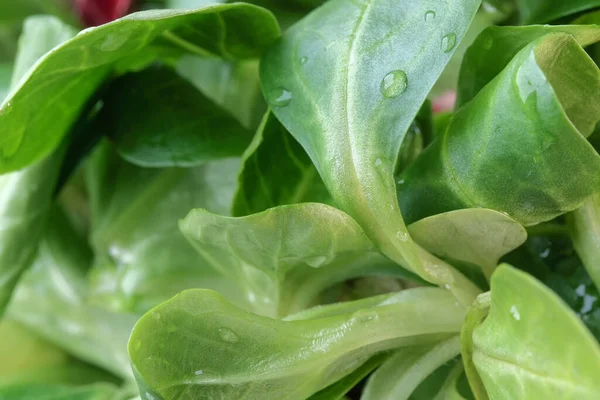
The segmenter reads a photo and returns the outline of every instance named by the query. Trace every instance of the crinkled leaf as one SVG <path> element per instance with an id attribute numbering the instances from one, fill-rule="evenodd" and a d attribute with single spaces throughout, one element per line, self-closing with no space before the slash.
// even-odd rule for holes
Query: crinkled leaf
<path id="1" fill-rule="evenodd" d="M 408 272 L 402 270 L 380 254 L 355 221 L 345 213 L 324 204 L 307 203 L 303 204 L 277 207 L 260 213 L 238 218 L 223 217 L 203 210 L 193 210 L 180 224 L 181 230 L 198 252 L 218 270 L 230 278 L 242 282 L 245 287 L 245 296 L 259 314 L 274 316 L 286 315 L 309 306 L 314 297 L 331 285 L 357 275 L 389 274 L 403 276 L 411 276 Z"/>
<path id="2" fill-rule="evenodd" d="M 440 260 L 434 259 L 414 243 L 407 233 L 397 202 L 393 177 L 402 140 L 431 88 L 463 37 L 479 5 L 479 0 L 455 1 L 428 4 L 415 0 L 399 2 L 392 0 L 333 0 L 327 2 L 289 30 L 277 44 L 267 52 L 261 63 L 261 82 L 266 98 L 276 116 L 305 149 L 313 161 L 336 203 L 356 220 L 384 254 L 434 283 L 451 284 L 452 290 L 463 289 L 468 293 L 459 294 L 469 302 L 477 291 Z"/>
<path id="3" fill-rule="evenodd" d="M 600 116 L 595 110 L 600 90 L 600 71 L 571 35 L 558 33 L 547 35 L 533 42 L 520 51 L 506 68 L 455 115 L 444 134 L 439 137 L 401 177 L 403 184 L 399 185 L 400 202 L 406 219 L 411 222 L 429 216 L 456 209 L 482 207 L 508 213 L 510 217 L 527 226 L 542 222 L 579 207 L 588 196 L 600 190 L 600 156 L 582 135 Z M 599 88 L 592 95 L 585 86 Z M 582 93 L 589 93 L 592 97 L 580 97 Z M 570 118 L 570 112 L 581 118 Z"/>
<path id="4" fill-rule="evenodd" d="M 401 292 L 372 307 L 321 319 L 282 321 L 256 315 L 233 306 L 214 292 L 202 290 L 187 291 L 157 307 L 140 319 L 133 331 L 129 345 L 130 355 L 141 392 L 166 400 L 231 398 L 240 399 L 304 399 L 354 371 L 374 354 L 395 347 L 423 344 L 438 341 L 459 330 L 465 309 L 457 305 L 450 291 L 436 288 L 418 288 Z"/>
<path id="5" fill-rule="evenodd" d="M 131 163 L 145 167 L 191 167 L 203 164 L 208 161 L 241 155 L 251 140 L 252 134 L 240 125 L 230 114 L 216 105 L 172 69 L 167 67 L 154 67 L 141 72 L 127 74 L 114 81 L 107 93 L 103 98 L 104 106 L 97 118 L 101 123 L 103 128 L 115 144 L 120 155 Z"/>
<path id="6" fill-rule="evenodd" d="M 474 348 L 473 361 L 491 399 L 531 399 L 550 398 L 573 399 L 594 399 L 600 392 L 600 382 L 597 375 L 600 370 L 600 346 L 576 315 L 549 289 L 527 274 L 507 266 L 502 266 L 493 275 L 491 285 L 491 304 L 489 314 L 483 323 L 473 331 Z"/>
<path id="7" fill-rule="evenodd" d="M 331 203 L 330 196 L 310 158 L 299 144 L 269 111 L 265 116 L 251 144 L 246 151 L 243 157 L 242 166 L 238 180 L 238 187 L 233 206 L 233 216 L 241 216 L 259 212 L 277 206 L 308 202 Z"/>
<path id="8" fill-rule="evenodd" d="M 165 46 L 184 51 L 233 59 L 258 57 L 280 32 L 271 13 L 261 8 L 245 4 L 226 5 L 216 5 L 193 11 L 177 10 L 159 10 L 136 13 L 100 27 L 89 29 L 43 56 L 3 103 L 0 112 L 0 172 L 8 172 L 28 165 L 52 151 L 66 134 L 73 123 L 78 117 L 83 104 L 104 80 L 108 79 L 119 63 L 127 65 L 152 52 L 152 45 Z"/>
<path id="9" fill-rule="evenodd" d="M 517 0 L 517 6 L 520 13 L 520 17 L 523 24 L 547 23 L 557 19 L 571 15 L 597 7 L 600 7 L 600 0 Z"/>
<path id="10" fill-rule="evenodd" d="M 488 279 L 496 267 L 501 257 L 523 244 L 527 238 L 527 233 L 523 226 L 504 214 L 489 209 L 465 209 L 432 216 L 413 223 L 408 228 L 413 239 L 427 250 L 442 258 L 468 263 L 479 266 Z"/>
<path id="11" fill-rule="evenodd" d="M 87 178 L 92 211 L 92 225 L 91 242 L 95 252 L 94 267 L 90 277 L 90 300 L 107 308 L 142 313 L 182 290 L 195 287 L 211 288 L 227 296 L 229 300 L 239 304 L 241 298 L 237 282 L 225 280 L 222 275 L 209 266 L 209 261 L 200 256 L 189 244 L 179 230 L 177 224 L 193 207 L 204 207 L 218 213 L 227 213 L 231 205 L 239 163 L 238 159 L 227 159 L 208 163 L 199 167 L 187 169 L 174 168 L 158 169 L 140 168 L 120 159 L 112 148 L 106 142 L 93 156 L 89 165 Z"/>
<path id="12" fill-rule="evenodd" d="M 413 392 L 419 385 L 425 379 L 439 367 L 457 356 L 460 352 L 460 339 L 458 335 L 437 343 L 413 347 L 407 347 L 398 351 L 371 375 L 362 393 L 361 400 L 408 400 Z"/>

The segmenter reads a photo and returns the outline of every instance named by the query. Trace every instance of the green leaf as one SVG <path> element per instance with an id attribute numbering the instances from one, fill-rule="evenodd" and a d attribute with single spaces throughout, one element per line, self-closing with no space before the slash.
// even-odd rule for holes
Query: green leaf
<path id="1" fill-rule="evenodd" d="M 559 0 L 516 0 L 520 15 L 521 20 L 523 24 L 545 23 L 597 7 L 600 7 L 600 0 L 571 0 L 567 1 Z"/>
<path id="2" fill-rule="evenodd" d="M 347 393 L 374 370 L 382 364 L 391 355 L 387 352 L 383 352 L 375 355 L 350 374 L 341 379 L 335 383 L 323 389 L 311 396 L 308 400 L 338 400 L 344 398 L 344 395 Z"/>
<path id="3" fill-rule="evenodd" d="M 244 303 L 236 281 L 229 282 L 192 248 L 178 229 L 178 220 L 186 215 L 191 208 L 204 207 L 216 212 L 226 214 L 230 208 L 236 184 L 236 175 L 239 165 L 238 159 L 227 159 L 208 163 L 200 167 L 185 169 L 176 168 L 154 169 L 140 168 L 120 159 L 114 150 L 105 142 L 93 155 L 88 166 L 87 178 L 92 216 L 91 242 L 95 253 L 94 267 L 90 275 L 90 301 L 109 309 L 141 313 L 170 298 L 180 291 L 195 287 L 209 288 L 220 292 L 238 305 Z"/>
<path id="4" fill-rule="evenodd" d="M 473 332 L 474 349 L 473 360 L 491 399 L 531 399 L 550 398 L 573 399 L 594 399 L 600 392 L 600 383 L 596 372 L 600 370 L 600 346 L 578 318 L 554 293 L 529 275 L 507 266 L 501 266 L 492 277 L 491 305 L 488 317 Z"/>
<path id="5" fill-rule="evenodd" d="M 203 210 L 193 210 L 180 224 L 181 231 L 204 258 L 210 261 L 212 266 L 230 278 L 245 285 L 245 296 L 258 314 L 273 316 L 283 316 L 306 308 L 321 291 L 334 284 L 356 276 L 381 274 L 411 277 L 409 273 L 400 269 L 387 259 L 381 256 L 356 222 L 343 212 L 323 204 L 308 203 L 304 204 L 276 207 L 260 213 L 238 218 L 223 217 Z"/>
<path id="6" fill-rule="evenodd" d="M 42 238 L 33 267 L 24 276 L 7 311 L 7 316 L 23 325 L 43 338 L 77 357 L 123 378 L 131 378 L 131 370 L 126 352 L 126 343 L 137 316 L 126 314 L 114 313 L 86 304 L 88 292 L 86 275 L 90 260 L 82 239 L 70 226 L 65 216 L 54 211 Z"/>
<path id="7" fill-rule="evenodd" d="M 111 385 L 105 384 L 97 384 L 81 387 L 43 384 L 45 385 L 34 385 L 12 386 L 5 388 L 0 388 L 0 399 L 37 400 L 61 400 L 65 399 L 74 400 L 114 400 L 118 392 L 117 388 Z"/>
<path id="8" fill-rule="evenodd" d="M 582 260 L 589 274 L 597 288 L 600 289 L 600 194 L 595 194 L 585 201 L 582 207 L 569 214 L 567 218 L 570 234 L 575 248 L 579 256 Z"/>
<path id="9" fill-rule="evenodd" d="M 485 29 L 466 52 L 461 68 L 457 96 L 457 107 L 460 107 L 472 100 L 477 94 L 503 70 L 520 51 L 532 42 L 546 35 L 554 33 L 569 33 L 583 48 L 600 41 L 600 26 L 594 25 L 577 25 L 555 26 L 545 25 L 543 26 L 523 26 L 519 27 L 495 26 Z"/>
<path id="10" fill-rule="evenodd" d="M 302 147 L 269 111 L 265 116 L 250 146 L 246 151 L 243 157 L 242 166 L 238 180 L 238 187 L 233 206 L 233 216 L 241 216 L 261 212 L 271 207 L 307 202 L 314 202 L 330 204 L 332 201 L 329 194 L 312 162 Z"/>
<path id="11" fill-rule="evenodd" d="M 425 378 L 435 371 L 438 367 L 456 357 L 460 352 L 460 339 L 458 335 L 437 343 L 413 347 L 407 347 L 398 351 L 371 375 L 362 393 L 361 400 L 408 400 L 413 392 Z"/>
<path id="12" fill-rule="evenodd" d="M 600 190 L 600 157 L 583 136 L 600 116 L 596 111 L 600 90 L 600 71 L 570 34 L 557 33 L 544 36 L 528 45 L 518 53 L 508 66 L 454 116 L 445 132 L 401 176 L 402 184 L 398 186 L 400 201 L 406 219 L 411 222 L 429 216 L 456 209 L 483 207 L 507 213 L 515 220 L 525 225 L 537 224 L 579 207 L 588 196 Z"/>
<path id="13" fill-rule="evenodd" d="M 449 266 L 420 249 L 409 237 L 398 206 L 393 175 L 402 140 L 430 90 L 462 38 L 478 8 L 479 0 L 451 1 L 429 6 L 417 0 L 399 2 L 391 0 L 332 0 L 317 9 L 289 30 L 277 44 L 265 54 L 261 64 L 261 81 L 264 94 L 277 117 L 307 151 L 337 204 L 357 221 L 385 255 L 433 283 L 449 284 L 453 291 L 464 290 L 463 296 L 469 304 L 477 290 Z"/>
<path id="14" fill-rule="evenodd" d="M 479 266 L 489 280 L 501 257 L 523 244 L 527 238 L 527 233 L 523 226 L 504 214 L 489 209 L 465 209 L 432 216 L 413 223 L 408 228 L 413 239 L 427 250 L 439 257 L 456 261 L 468 263 Z"/>
<path id="15" fill-rule="evenodd" d="M 164 67 L 154 67 L 141 72 L 128 74 L 114 81 L 103 99 L 104 106 L 97 118 L 116 146 L 120 155 L 133 164 L 145 167 L 193 167 L 213 160 L 241 155 L 251 140 L 252 134 L 240 125 L 231 115 L 217 106 L 172 69 Z"/>
<path id="16" fill-rule="evenodd" d="M 254 129 L 258 126 L 265 111 L 266 105 L 260 89 L 257 60 L 231 61 L 198 57 L 187 55 L 181 58 L 176 66 L 177 72 L 198 88 L 204 95 L 236 117 L 246 128 Z"/>
<path id="17" fill-rule="evenodd" d="M 43 56 L 36 65 L 7 98 L 0 109 L 0 151 L 3 156 L 0 160 L 0 173 L 15 170 L 28 165 L 52 151 L 66 134 L 79 115 L 82 105 L 115 70 L 134 63 L 147 54 L 152 54 L 154 44 L 184 51 L 233 59 L 259 57 L 264 50 L 279 34 L 278 26 L 271 13 L 258 7 L 242 4 L 212 6 L 194 11 L 159 10 L 136 13 L 100 27 L 89 29 Z"/>
<path id="18" fill-rule="evenodd" d="M 231 305 L 214 292 L 201 290 L 186 291 L 143 316 L 134 328 L 129 345 L 129 352 L 141 392 L 166 400 L 231 398 L 260 399 L 304 399 L 354 371 L 374 354 L 391 348 L 430 343 L 448 337 L 459 329 L 464 315 L 463 307 L 455 305 L 455 300 L 449 291 L 436 288 L 418 288 L 404 291 L 373 307 L 321 319 L 281 321 L 255 315 Z"/>

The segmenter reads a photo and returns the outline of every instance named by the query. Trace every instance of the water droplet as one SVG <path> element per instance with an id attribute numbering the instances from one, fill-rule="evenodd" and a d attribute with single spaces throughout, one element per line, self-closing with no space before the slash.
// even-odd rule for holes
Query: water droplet
<path id="1" fill-rule="evenodd" d="M 444 284 L 443 287 L 448 290 L 450 290 L 450 285 L 448 284 Z"/>
<path id="2" fill-rule="evenodd" d="M 436 12 L 433 10 L 428 10 L 425 14 L 425 21 L 428 22 L 433 21 L 436 17 Z"/>
<path id="3" fill-rule="evenodd" d="M 398 231 L 396 235 L 396 237 L 400 240 L 404 242 L 408 241 L 409 237 L 409 236 L 408 232 L 404 231 Z"/>
<path id="4" fill-rule="evenodd" d="M 382 164 L 382 160 L 379 158 L 377 158 L 375 162 L 375 165 L 376 167 L 381 165 Z"/>
<path id="5" fill-rule="evenodd" d="M 395 70 L 387 74 L 383 79 L 380 86 L 381 93 L 387 98 L 394 98 L 400 95 L 406 91 L 408 86 L 408 80 L 407 76 L 405 72 L 401 70 Z"/>
<path id="6" fill-rule="evenodd" d="M 396 182 L 400 185 L 401 185 L 405 183 L 405 179 L 400 179 Z"/>
<path id="7" fill-rule="evenodd" d="M 161 316 L 160 313 L 155 311 L 155 312 L 152 313 L 152 315 L 153 319 L 158 320 L 162 317 Z"/>
<path id="8" fill-rule="evenodd" d="M 218 331 L 220 336 L 223 341 L 230 343 L 236 343 L 240 340 L 239 339 L 238 335 L 232 330 L 228 328 L 220 328 Z"/>
<path id="9" fill-rule="evenodd" d="M 451 284 L 454 282 L 454 278 L 451 272 L 448 268 L 435 264 L 426 264 L 424 267 L 425 272 L 428 274 L 433 283 L 446 283 Z"/>
<path id="10" fill-rule="evenodd" d="M 284 107 L 290 104 L 292 100 L 292 96 L 293 97 L 291 92 L 283 88 L 278 88 L 273 92 L 271 105 L 277 107 Z"/>
<path id="11" fill-rule="evenodd" d="M 323 256 L 317 256 L 315 257 L 311 257 L 306 259 L 306 264 L 314 268 L 318 268 L 322 266 L 326 263 L 327 259 L 327 257 Z"/>
<path id="12" fill-rule="evenodd" d="M 455 48 L 457 40 L 457 37 L 455 33 L 450 33 L 443 37 L 442 42 L 442 49 L 444 53 L 448 53 L 452 51 Z"/>
<path id="13" fill-rule="evenodd" d="M 308 62 L 308 57 L 301 57 L 300 60 L 300 64 L 302 65 L 306 64 L 307 60 Z"/>
<path id="14" fill-rule="evenodd" d="M 195 375 L 196 375 L 198 376 L 203 374 L 203 371 L 201 370 L 197 370 L 196 372 L 195 370 Z"/>
<path id="15" fill-rule="evenodd" d="M 376 320 L 379 318 L 379 314 L 375 311 L 371 310 L 367 310 L 363 311 L 359 311 L 354 314 L 354 316 L 359 322 L 364 323 L 368 323 Z"/>
<path id="16" fill-rule="evenodd" d="M 542 258 L 547 258 L 549 256 L 551 249 L 549 248 L 547 248 L 538 255 Z"/>
<path id="17" fill-rule="evenodd" d="M 510 309 L 510 312 L 513 317 L 516 321 L 520 321 L 521 317 L 519 312 L 516 306 L 514 305 L 512 305 Z"/>

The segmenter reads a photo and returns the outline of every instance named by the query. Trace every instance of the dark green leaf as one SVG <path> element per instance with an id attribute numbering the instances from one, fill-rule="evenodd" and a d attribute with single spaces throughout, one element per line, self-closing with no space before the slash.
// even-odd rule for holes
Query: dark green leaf
<path id="1" fill-rule="evenodd" d="M 0 172 L 7 172 L 27 166 L 52 151 L 66 134 L 79 115 L 82 105 L 104 80 L 108 78 L 116 68 L 122 69 L 133 63 L 139 63 L 145 54 L 152 55 L 152 45 L 165 46 L 184 51 L 233 59 L 258 57 L 279 33 L 277 24 L 268 11 L 254 6 L 242 4 L 210 6 L 196 11 L 169 10 L 140 12 L 103 26 L 87 30 L 45 55 L 4 102 L 0 111 Z"/>
<path id="2" fill-rule="evenodd" d="M 559 18 L 567 16 L 591 9 L 596 7 L 600 7 L 600 0 L 516 0 L 520 15 L 523 24 L 546 23 L 550 22 Z"/>
<path id="3" fill-rule="evenodd" d="M 241 216 L 256 213 L 277 206 L 307 202 L 332 203 L 331 198 L 318 173 L 305 151 L 273 115 L 269 111 L 265 116 L 250 146 L 244 155 L 240 174 L 238 178 L 238 187 L 233 206 L 233 216 Z"/>
<path id="4" fill-rule="evenodd" d="M 508 66 L 453 117 L 448 128 L 401 177 L 399 188 L 400 200 L 405 217 L 409 222 L 454 209 L 484 207 L 507 213 L 514 219 L 525 225 L 537 224 L 579 207 L 588 196 L 600 190 L 600 157 L 583 136 L 600 117 L 596 110 L 600 100 L 600 71 L 570 34 L 557 33 L 544 36 L 528 45 L 518 53 Z"/>
<path id="5" fill-rule="evenodd" d="M 104 106 L 97 117 L 104 130 L 115 143 L 120 155 L 133 164 L 145 167 L 190 167 L 200 165 L 208 161 L 241 155 L 251 140 L 252 134 L 240 125 L 231 115 L 217 106 L 172 69 L 163 67 L 154 67 L 141 72 L 128 74 L 114 81 L 107 95 L 103 97 Z"/>

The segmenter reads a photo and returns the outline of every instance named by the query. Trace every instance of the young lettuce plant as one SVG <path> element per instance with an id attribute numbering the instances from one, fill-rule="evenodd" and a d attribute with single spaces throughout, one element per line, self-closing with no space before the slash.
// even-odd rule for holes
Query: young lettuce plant
<path id="1" fill-rule="evenodd" d="M 332 0 L 254 1 L 250 4 L 200 0 L 162 1 L 168 9 L 140 12 L 80 33 L 55 17 L 30 17 L 24 24 L 15 64 L 0 64 L 0 95 L 7 93 L 0 109 L 0 291 L 0 306 L 5 318 L 0 324 L 0 398 L 110 400 L 281 399 L 299 400 L 600 399 L 600 310 L 597 306 L 599 275 L 600 112 L 599 27 L 598 1 L 547 2 L 535 0 Z M 448 89 L 456 91 L 456 110 L 432 115 L 437 94 Z M 37 9 L 27 5 L 7 16 L 13 19 Z M 509 26 L 519 22 L 551 25 Z"/>

